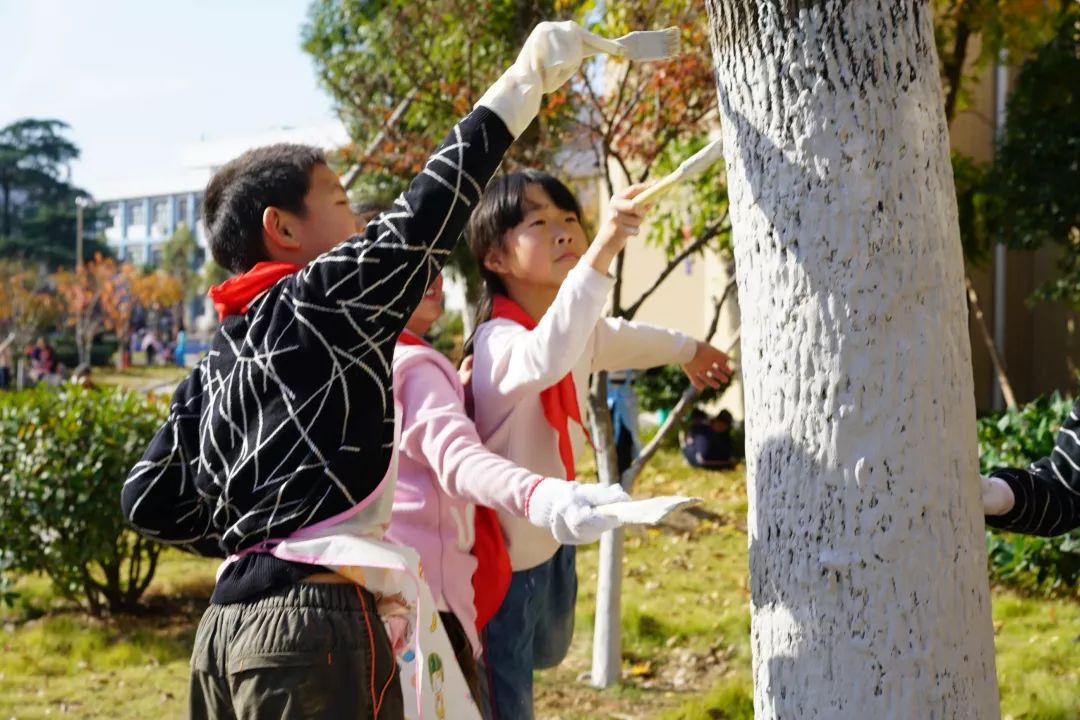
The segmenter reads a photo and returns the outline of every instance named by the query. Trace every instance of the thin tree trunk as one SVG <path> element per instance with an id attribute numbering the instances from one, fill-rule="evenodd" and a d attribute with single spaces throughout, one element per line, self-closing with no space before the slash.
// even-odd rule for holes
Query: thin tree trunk
<path id="1" fill-rule="evenodd" d="M 623 534 L 620 529 L 603 534 L 599 549 L 598 577 L 593 646 L 593 659 L 589 682 L 596 687 L 608 687 L 619 681 L 621 676 L 621 569 L 623 550 Z M 606 485 L 618 484 L 620 480 L 611 419 L 607 404 L 607 372 L 595 374 L 590 394 L 592 435 L 595 450 L 599 483 Z"/>
<path id="2" fill-rule="evenodd" d="M 85 331 L 84 326 L 81 320 L 76 320 L 75 329 L 76 348 L 77 352 L 78 362 L 80 365 L 88 363 L 87 354 L 85 347 L 85 339 L 84 341 Z"/>
<path id="3" fill-rule="evenodd" d="M 957 20 L 952 54 L 945 62 L 945 75 L 949 86 L 945 99 L 944 109 L 946 120 L 950 125 L 955 115 L 966 59 L 968 44 L 971 37 L 971 31 L 966 18 L 966 12 L 958 11 L 961 15 Z"/>
<path id="4" fill-rule="evenodd" d="M 610 687 L 621 679 L 621 571 L 624 554 L 624 534 L 621 529 L 602 535 L 599 547 L 599 554 L 592 665 L 590 680 L 593 686 L 600 688 Z M 593 421 L 593 435 L 596 446 L 597 466 L 601 484 L 611 484 L 617 480 L 627 492 L 631 491 L 635 481 L 664 440 L 675 428 L 701 394 L 690 383 L 667 419 L 649 443 L 627 469 L 619 473 L 610 413 L 606 399 L 606 372 L 601 383 L 599 376 L 591 389 L 590 399 Z M 714 305 L 714 314 L 705 340 L 710 343 L 717 329 L 722 308 L 736 285 L 732 279 Z"/>
<path id="5" fill-rule="evenodd" d="M 2 211 L 0 211 L 2 215 L 2 234 L 5 236 L 11 236 L 11 203 L 10 199 L 12 188 L 9 183 L 0 184 L 0 191 L 2 191 L 3 199 Z"/>
<path id="6" fill-rule="evenodd" d="M 1013 390 L 1004 369 L 1002 361 L 998 353 L 994 340 L 987 327 L 985 318 L 981 310 L 978 297 L 969 277 L 965 276 L 965 283 L 970 311 L 986 347 L 997 377 L 1000 388 L 1007 407 L 1011 409 L 1017 408 L 1017 404 Z"/>
<path id="7" fill-rule="evenodd" d="M 958 96 L 963 79 L 963 73 L 971 33 L 966 14 L 963 10 L 957 10 L 959 16 L 956 21 L 955 35 L 951 54 L 942 60 L 948 89 L 946 94 L 944 109 L 946 122 L 950 127 L 955 116 Z M 1016 407 L 1015 398 L 1003 364 L 998 353 L 984 316 L 979 308 L 977 298 L 969 277 L 965 275 L 965 280 L 972 312 L 972 316 L 987 347 L 992 365 L 1008 407 L 1012 408 Z"/>
<path id="8" fill-rule="evenodd" d="M 929 4 L 919 0 L 794 0 L 707 0 L 722 122 L 742 317 L 742 369 L 746 394 L 752 634 L 756 718 L 992 719 L 999 717 L 976 447 L 970 347 L 963 290 L 964 268 Z"/>

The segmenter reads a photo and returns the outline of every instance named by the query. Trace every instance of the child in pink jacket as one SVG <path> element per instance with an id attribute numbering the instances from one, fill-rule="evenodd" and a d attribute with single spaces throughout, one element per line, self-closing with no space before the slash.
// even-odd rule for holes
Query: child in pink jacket
<path id="1" fill-rule="evenodd" d="M 397 482 L 387 539 L 412 547 L 420 554 L 424 577 L 431 589 L 464 674 L 481 708 L 485 706 L 476 660 L 480 653 L 479 630 L 498 608 L 511 578 L 509 560 L 498 521 L 490 507 L 549 531 L 555 542 L 575 544 L 593 542 L 616 523 L 593 512 L 593 506 L 630 499 L 620 488 L 589 485 L 538 475 L 486 450 L 464 408 L 464 391 L 454 366 L 421 338 L 442 313 L 442 277 L 438 276 L 411 317 L 395 349 L 393 364 L 394 396 L 403 409 Z"/>

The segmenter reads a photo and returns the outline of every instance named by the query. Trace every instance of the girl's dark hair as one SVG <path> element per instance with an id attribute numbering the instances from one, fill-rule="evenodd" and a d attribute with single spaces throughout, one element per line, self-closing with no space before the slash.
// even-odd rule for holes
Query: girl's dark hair
<path id="1" fill-rule="evenodd" d="M 475 333 L 480 324 L 491 319 L 494 294 L 506 294 L 506 289 L 501 279 L 484 266 L 484 259 L 491 250 L 502 246 L 506 233 L 522 222 L 525 216 L 532 208 L 526 194 L 527 186 L 538 185 L 559 209 L 576 214 L 580 221 L 582 217 L 581 207 L 572 191 L 556 177 L 539 170 L 527 169 L 495 177 L 481 197 L 469 220 L 466 231 L 468 243 L 483 282 L 482 295 L 477 304 L 473 333 L 465 343 L 463 357 L 472 355 Z"/>

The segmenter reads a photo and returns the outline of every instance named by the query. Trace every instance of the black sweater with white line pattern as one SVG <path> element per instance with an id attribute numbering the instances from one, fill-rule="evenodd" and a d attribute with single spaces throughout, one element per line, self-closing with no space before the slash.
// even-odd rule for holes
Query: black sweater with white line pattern
<path id="1" fill-rule="evenodd" d="M 268 539 L 280 538 L 351 508 L 374 492 L 388 469 L 393 442 L 392 358 L 396 339 L 462 233 L 470 213 L 513 140 L 503 121 L 491 111 L 480 107 L 456 125 L 393 207 L 358 234 L 273 286 L 242 316 L 228 317 L 215 336 L 208 354 L 176 389 L 168 418 L 124 483 L 121 506 L 128 523 L 147 537 L 200 554 L 223 557 Z"/>
<path id="2" fill-rule="evenodd" d="M 1063 534 L 1080 527 L 1080 401 L 1079 399 L 1059 431 L 1054 448 L 1050 455 L 1037 461 L 1026 470 L 1013 468 L 997 470 L 991 474 L 1006 481 L 1012 490 L 1016 501 L 1013 507 L 1007 514 L 986 517 L 986 524 L 995 528 L 1034 535 L 1051 536 Z"/>

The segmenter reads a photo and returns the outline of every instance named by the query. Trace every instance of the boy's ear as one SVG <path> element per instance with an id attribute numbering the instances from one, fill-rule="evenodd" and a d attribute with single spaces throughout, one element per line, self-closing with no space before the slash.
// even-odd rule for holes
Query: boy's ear
<path id="1" fill-rule="evenodd" d="M 490 248 L 483 260 L 483 266 L 488 270 L 497 274 L 507 272 L 506 259 L 504 254 L 501 248 Z"/>
<path id="2" fill-rule="evenodd" d="M 296 231 L 292 224 L 292 216 L 274 207 L 266 207 L 263 212 L 262 221 L 263 236 L 269 252 L 274 255 L 278 252 L 293 253 L 300 249 L 301 245 L 296 235 Z"/>

